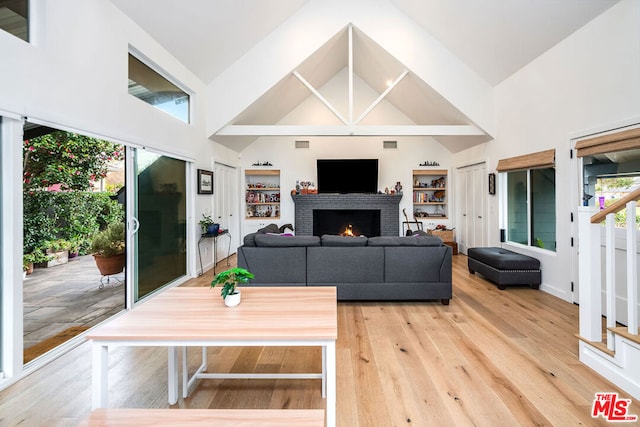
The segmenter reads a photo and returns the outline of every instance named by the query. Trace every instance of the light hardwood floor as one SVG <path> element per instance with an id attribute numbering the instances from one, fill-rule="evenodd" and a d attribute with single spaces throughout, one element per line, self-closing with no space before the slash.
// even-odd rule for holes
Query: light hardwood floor
<path id="1" fill-rule="evenodd" d="M 502 291 L 480 277 L 468 274 L 465 255 L 454 256 L 454 296 L 449 307 L 433 302 L 379 303 L 339 302 L 338 307 L 338 337 L 337 347 L 338 393 L 337 414 L 339 426 L 454 426 L 607 425 L 604 419 L 591 419 L 591 406 L 596 392 L 617 391 L 625 398 L 629 396 L 579 362 L 577 356 L 578 307 L 543 292 L 518 286 Z M 85 343 L 0 393 L 0 426 L 74 426 L 91 411 L 91 353 L 89 344 Z M 189 398 L 179 400 L 175 408 L 324 408 L 319 380 L 202 380 Z M 167 407 L 166 365 L 167 353 L 165 348 L 120 348 L 110 352 L 110 407 Z M 210 371 L 294 372 L 320 368 L 320 351 L 315 348 L 284 348 L 212 348 L 208 350 Z M 190 286 L 207 286 L 211 279 L 211 272 L 186 284 Z M 189 350 L 189 367 L 195 369 L 199 351 Z M 634 399 L 630 406 L 630 413 L 640 415 L 640 404 Z"/>

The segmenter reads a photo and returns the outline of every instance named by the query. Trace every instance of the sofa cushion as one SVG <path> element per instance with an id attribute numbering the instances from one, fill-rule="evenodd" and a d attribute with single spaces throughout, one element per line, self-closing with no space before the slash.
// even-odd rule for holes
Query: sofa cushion
<path id="1" fill-rule="evenodd" d="M 430 282 L 435 283 L 451 281 L 451 255 L 447 255 L 452 251 L 450 247 L 443 245 L 438 247 L 418 247 L 396 246 L 388 246 L 384 248 L 385 280 L 386 283 L 419 283 Z"/>
<path id="2" fill-rule="evenodd" d="M 258 233 L 255 237 L 256 246 L 261 247 L 292 247 L 315 246 L 320 246 L 320 237 L 316 236 L 289 236 L 269 234 L 264 234 Z"/>
<path id="3" fill-rule="evenodd" d="M 372 237 L 368 239 L 368 246 L 443 246 L 442 240 L 438 237 L 429 235 L 427 236 L 384 236 Z"/>
<path id="4" fill-rule="evenodd" d="M 347 236 L 327 235 L 323 235 L 321 238 L 321 242 L 322 246 L 346 247 L 361 246 L 366 246 L 368 238 L 364 237 L 351 237 Z"/>
<path id="5" fill-rule="evenodd" d="M 322 247 L 307 248 L 307 285 L 327 285 L 343 283 L 382 283 L 384 279 L 384 248 L 380 247 Z"/>
<path id="6" fill-rule="evenodd" d="M 259 233 L 252 233 L 245 235 L 243 241 L 244 246 L 253 247 L 257 246 L 256 245 L 255 240 L 255 236 Z"/>
<path id="7" fill-rule="evenodd" d="M 248 247 L 240 247 L 238 250 L 238 266 L 247 269 L 256 276 L 250 281 L 250 285 L 285 285 L 289 286 L 293 285 L 302 286 L 306 285 L 306 247 L 276 247 L 270 248 Z"/>

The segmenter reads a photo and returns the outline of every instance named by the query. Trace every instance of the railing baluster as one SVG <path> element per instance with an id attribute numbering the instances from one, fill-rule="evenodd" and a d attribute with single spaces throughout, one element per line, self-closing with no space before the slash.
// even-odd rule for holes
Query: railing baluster
<path id="1" fill-rule="evenodd" d="M 638 288 L 637 265 L 637 241 L 636 214 L 636 201 L 631 201 L 626 204 L 627 232 L 626 230 L 627 249 L 627 283 L 628 333 L 638 335 Z"/>
<path id="2" fill-rule="evenodd" d="M 606 319 L 607 329 L 607 349 L 615 351 L 614 337 L 614 333 L 608 329 L 616 327 L 616 294 L 615 265 L 615 214 L 611 213 L 606 216 L 605 254 L 606 266 L 606 271 L 605 275 L 606 283 Z"/>
<path id="3" fill-rule="evenodd" d="M 600 254 L 601 238 L 601 226 L 597 224 L 591 224 L 591 216 L 596 211 L 594 207 L 578 207 L 579 235 L 579 332 L 582 337 L 593 342 L 602 342 L 602 325 L 601 318 L 602 314 L 601 269 L 601 258 Z"/>

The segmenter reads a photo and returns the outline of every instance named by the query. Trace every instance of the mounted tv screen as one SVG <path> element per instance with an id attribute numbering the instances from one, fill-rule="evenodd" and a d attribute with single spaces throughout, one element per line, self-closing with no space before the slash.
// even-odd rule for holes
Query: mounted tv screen
<path id="1" fill-rule="evenodd" d="M 317 159 L 317 187 L 319 193 L 376 193 L 378 188 L 378 159 Z"/>

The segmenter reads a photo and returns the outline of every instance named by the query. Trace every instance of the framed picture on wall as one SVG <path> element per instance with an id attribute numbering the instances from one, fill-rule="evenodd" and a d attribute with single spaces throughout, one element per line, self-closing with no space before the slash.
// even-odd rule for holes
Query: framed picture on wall
<path id="1" fill-rule="evenodd" d="M 199 169 L 197 171 L 197 190 L 198 194 L 213 194 L 213 172 L 205 170 Z"/>
<path id="2" fill-rule="evenodd" d="M 488 177 L 489 177 L 488 184 L 488 190 L 490 195 L 495 195 L 496 191 L 496 183 L 495 181 L 496 177 L 495 173 L 490 173 Z"/>

